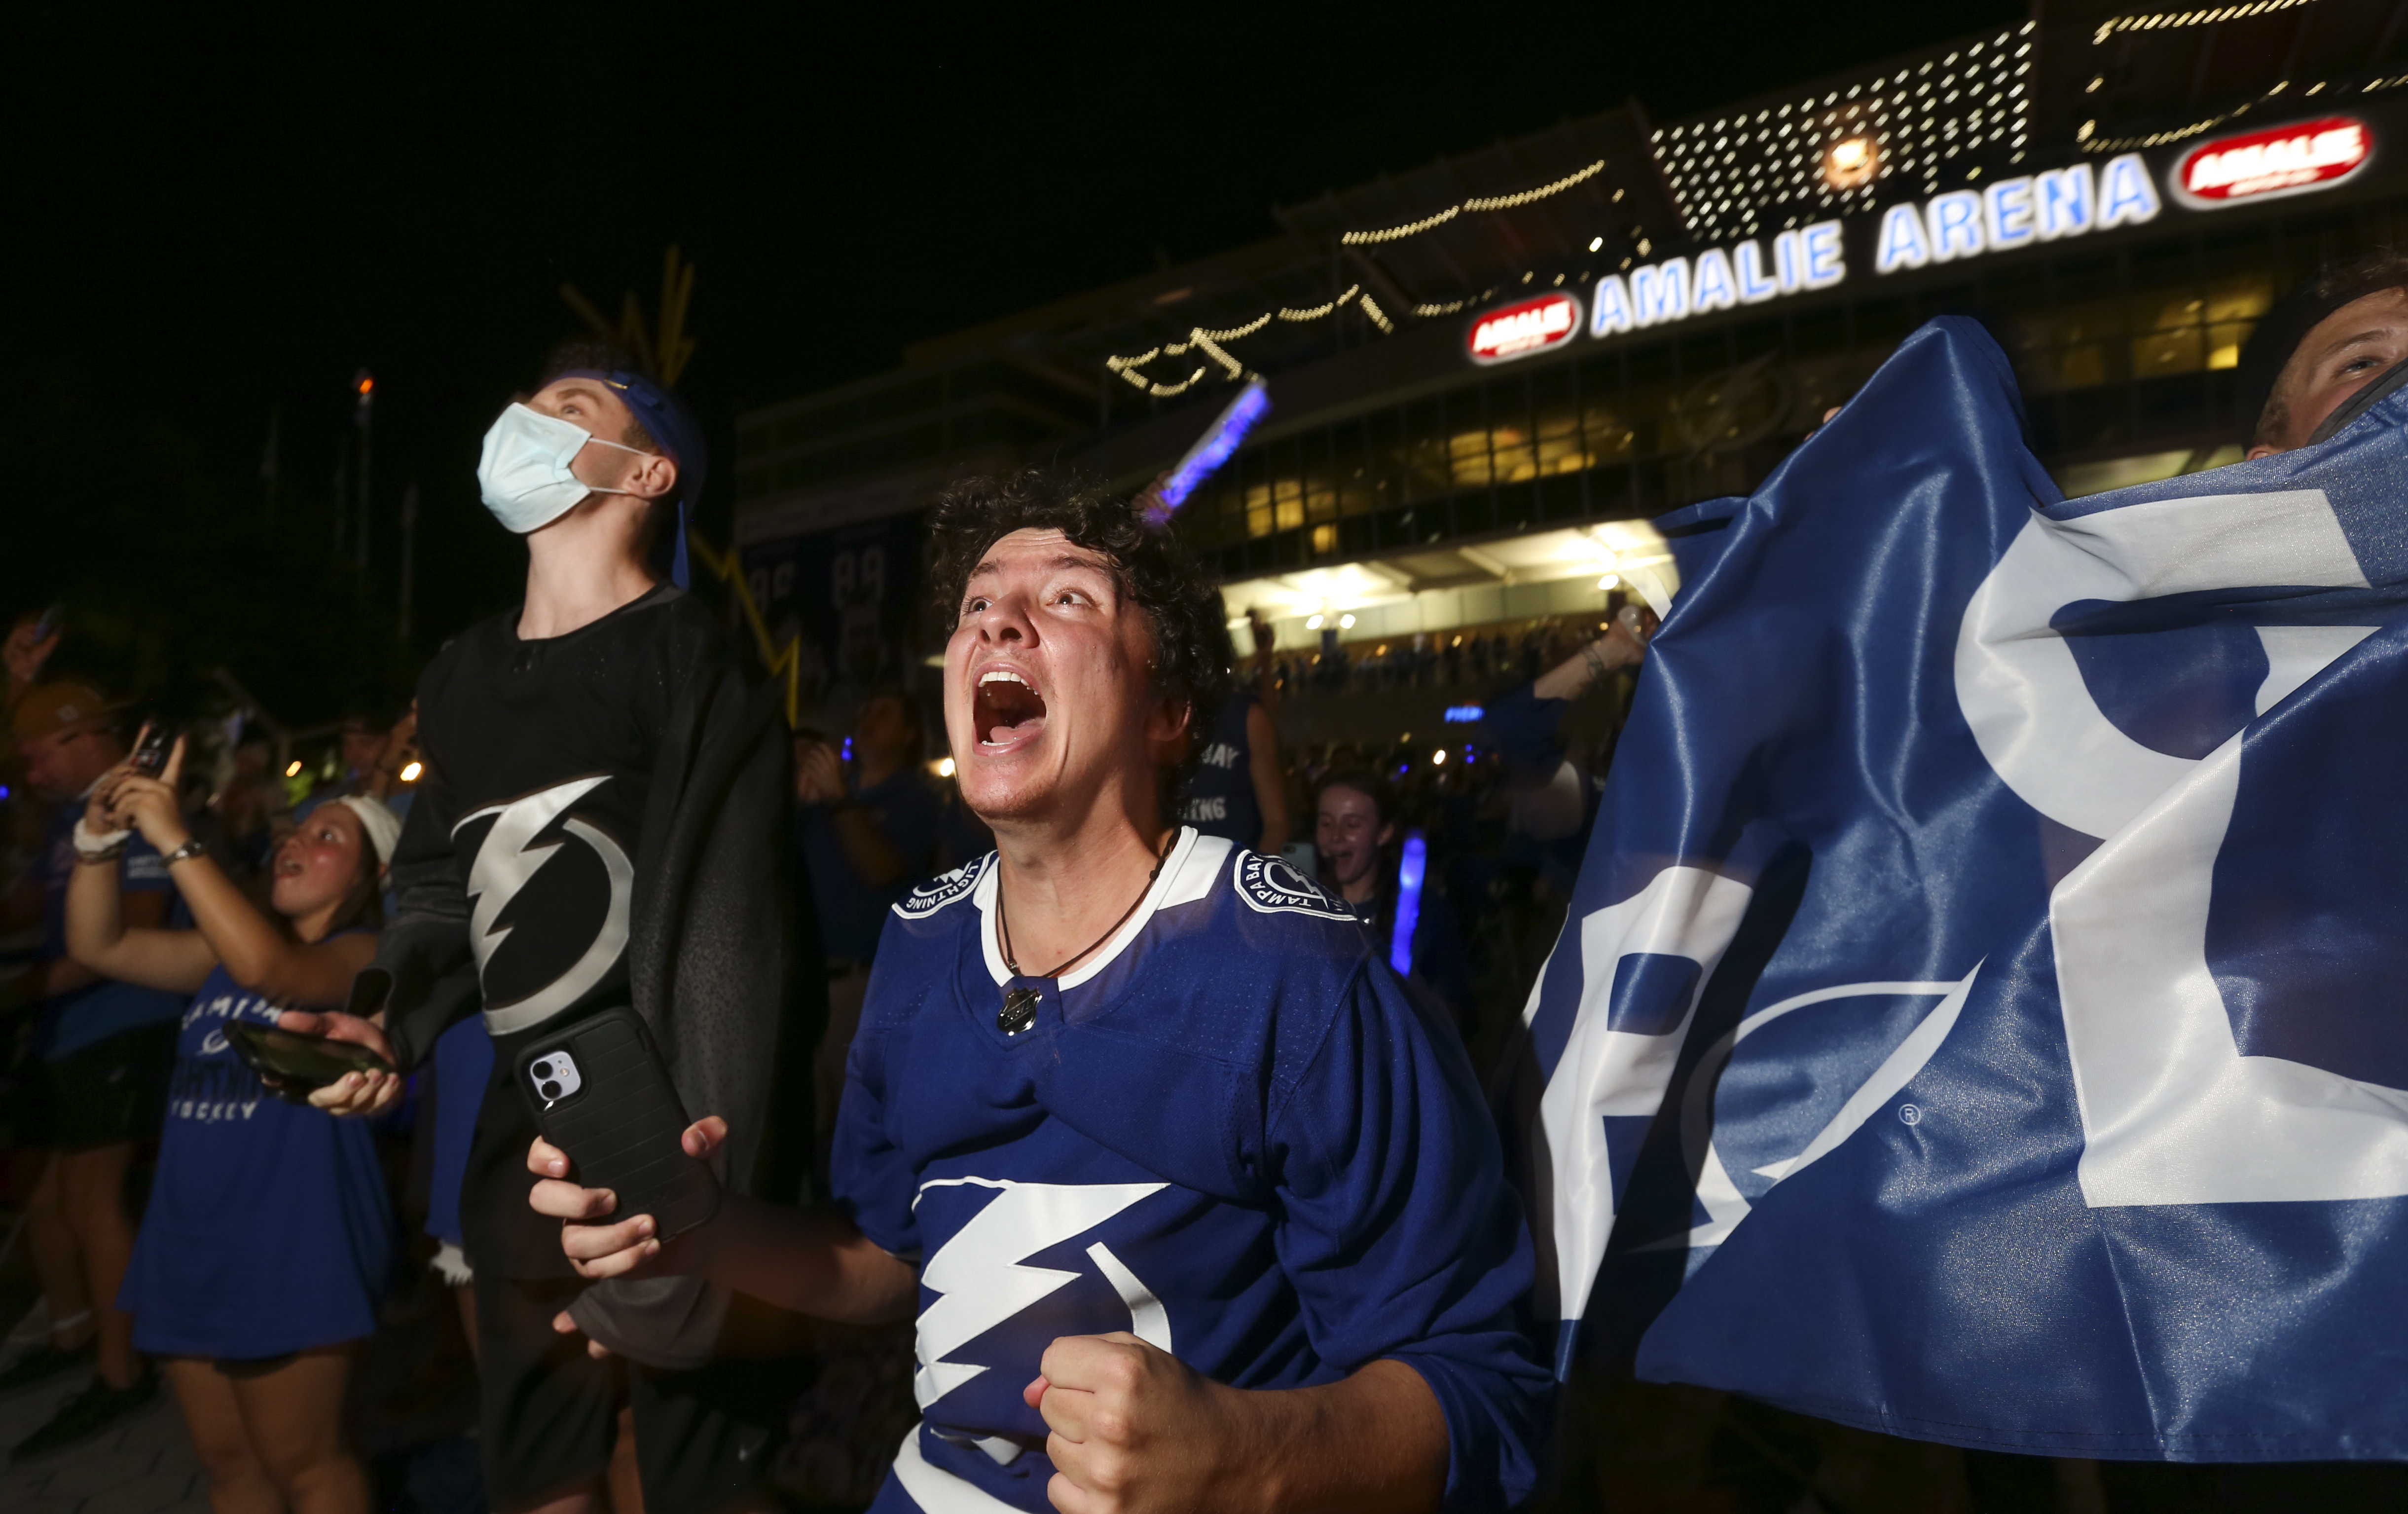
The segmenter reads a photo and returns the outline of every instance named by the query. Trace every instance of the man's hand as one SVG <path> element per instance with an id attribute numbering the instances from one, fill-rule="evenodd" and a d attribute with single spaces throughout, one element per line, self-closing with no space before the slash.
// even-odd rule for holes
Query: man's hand
<path id="1" fill-rule="evenodd" d="M 404 1084 L 403 1074 L 397 1072 L 352 1072 L 308 1094 L 309 1104 L 337 1116 L 363 1117 L 380 1113 L 399 1099 Z M 293 1033 L 316 1036 L 365 1045 L 391 1063 L 397 1061 L 391 1045 L 375 1022 L 340 1012 L 287 1011 L 279 1015 L 278 1027 Z"/>
<path id="2" fill-rule="evenodd" d="M 604 1224 L 617 1210 L 617 1195 L 609 1190 L 583 1188 L 569 1179 L 570 1163 L 565 1152 L 538 1136 L 530 1146 L 527 1169 L 540 1179 L 530 1191 L 529 1204 L 536 1212 L 562 1221 L 562 1248 L 579 1276 L 596 1279 L 676 1269 L 658 1262 L 664 1250 L 653 1217 L 640 1214 Z M 706 1161 L 726 1141 L 727 1126 L 724 1119 L 713 1115 L 693 1124 L 682 1133 L 681 1146 L 688 1155 Z"/>
<path id="3" fill-rule="evenodd" d="M 1041 1357 L 1041 1375 L 1024 1390 L 1024 1399 L 1042 1415 L 1050 1430 L 1046 1449 L 1057 1471 L 1048 1487 L 1049 1499 L 1064 1514 L 1118 1514 L 1122 1511 L 1242 1510 L 1251 1502 L 1232 1480 L 1245 1452 L 1246 1393 L 1211 1381 L 1174 1357 L 1124 1331 L 1101 1335 L 1057 1337 Z"/>
<path id="4" fill-rule="evenodd" d="M 1247 1391 L 1216 1383 L 1128 1333 L 1055 1338 L 1040 1361 L 1041 1374 L 1023 1392 L 1050 1427 L 1046 1451 L 1057 1469 L 1047 1494 L 1061 1514 L 1251 1514 L 1254 1511 L 1308 1509 L 1338 1514 L 1435 1514 L 1448 1478 L 1449 1434 L 1440 1406 L 1418 1372 L 1398 1360 L 1374 1361 L 1339 1382 L 1295 1391 Z"/>

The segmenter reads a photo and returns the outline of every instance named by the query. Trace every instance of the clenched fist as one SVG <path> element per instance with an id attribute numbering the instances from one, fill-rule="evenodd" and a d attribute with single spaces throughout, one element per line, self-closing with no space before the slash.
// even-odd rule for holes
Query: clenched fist
<path id="1" fill-rule="evenodd" d="M 1047 1491 L 1062 1514 L 1151 1514 L 1155 1511 L 1227 1510 L 1247 1508 L 1251 1499 L 1239 1488 L 1246 1398 L 1252 1396 L 1212 1382 L 1174 1357 L 1124 1331 L 1101 1335 L 1057 1337 L 1041 1357 L 1041 1375 L 1024 1391 L 1024 1399 L 1042 1415 L 1050 1430 L 1046 1449 L 1057 1471 Z"/>

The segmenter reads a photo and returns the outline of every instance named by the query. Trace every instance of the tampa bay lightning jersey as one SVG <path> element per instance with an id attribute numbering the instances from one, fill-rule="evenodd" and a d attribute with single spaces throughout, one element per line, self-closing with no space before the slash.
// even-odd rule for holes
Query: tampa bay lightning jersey
<path id="1" fill-rule="evenodd" d="M 1047 1426 L 1021 1397 L 1056 1337 L 1129 1331 L 1218 1381 L 1253 1390 L 1326 1384 L 1383 1357 L 1418 1369 L 1442 1407 L 1451 1435 L 1448 1507 L 1498 1508 L 1530 1492 L 1549 1384 L 1526 1336 L 1532 1252 L 1486 1112 L 1452 1029 L 1418 1015 L 1348 911 L 1283 862 L 1184 829 L 1136 914 L 1086 963 L 1057 980 L 1014 976 L 1003 962 L 993 922 L 999 868 L 993 854 L 916 890 L 888 919 L 850 1060 L 834 1147 L 836 1195 L 873 1243 L 921 1264 L 916 1388 L 924 1420 L 905 1442 L 874 1510 L 1048 1510 Z M 1036 1022 L 1015 1035 L 997 1025 L 1006 989 L 1036 990 Z"/>

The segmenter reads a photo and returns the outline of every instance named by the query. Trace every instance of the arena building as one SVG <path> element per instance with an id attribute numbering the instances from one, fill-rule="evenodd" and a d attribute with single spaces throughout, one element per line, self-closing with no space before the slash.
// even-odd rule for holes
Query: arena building
<path id="1" fill-rule="evenodd" d="M 1276 623 L 1281 647 L 1368 654 L 1600 613 L 1616 587 L 1643 587 L 1650 516 L 1699 498 L 1748 491 L 1920 323 L 1943 310 L 1979 314 L 2012 345 L 2040 454 L 2069 495 L 2217 467 L 2242 455 L 2231 373 L 2256 319 L 2323 259 L 2401 239 L 2408 227 L 2408 3 L 2272 0 L 2144 12 L 2083 0 L 2040 0 L 2031 19 L 1678 121 L 1654 123 L 1640 102 L 1275 212 L 1281 235 L 909 348 L 898 369 L 739 418 L 737 529 L 748 577 L 772 623 L 802 633 L 807 683 L 829 699 L 924 653 L 910 613 L 919 512 L 938 485 L 961 473 L 1057 458 L 1135 490 L 1170 466 L 1249 380 L 1267 383 L 1269 417 L 1178 512 L 1179 528 L 1220 570 L 1234 621 L 1252 609 Z"/>

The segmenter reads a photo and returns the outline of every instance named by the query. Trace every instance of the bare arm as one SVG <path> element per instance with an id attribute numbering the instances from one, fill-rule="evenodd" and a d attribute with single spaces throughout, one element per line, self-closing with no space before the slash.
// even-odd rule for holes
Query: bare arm
<path id="1" fill-rule="evenodd" d="M 1291 835 L 1285 784 L 1279 755 L 1279 734 L 1273 714 L 1267 704 L 1258 702 L 1247 712 L 1250 778 L 1263 821 L 1263 831 L 1254 850 L 1268 856 L 1277 856 L 1285 849 Z"/>
<path id="2" fill-rule="evenodd" d="M 529 1197 L 537 1212 L 563 1220 L 563 1248 L 580 1276 L 599 1279 L 636 1272 L 692 1275 L 784 1309 L 849 1323 L 876 1323 L 908 1317 L 917 1299 L 917 1270 L 875 1246 L 849 1220 L 824 1209 L 807 1209 L 724 1193 L 714 1219 L 662 1247 L 649 1214 L 612 1219 L 617 1199 L 609 1190 L 580 1188 L 569 1179 L 566 1154 L 538 1138 L 529 1150 L 529 1169 L 540 1178 Z M 725 1140 L 725 1121 L 711 1116 L 689 1128 L 682 1140 L 688 1154 L 705 1160 Z"/>
<path id="3" fill-rule="evenodd" d="M 217 960 L 199 931 L 158 929 L 167 911 L 167 895 L 148 891 L 126 899 L 122 890 L 122 862 L 113 858 L 104 863 L 79 862 L 69 881 L 65 915 L 65 942 L 71 961 L 52 964 L 51 993 L 63 992 L 104 977 L 160 989 L 189 993 L 198 990 Z M 60 983 L 62 965 L 79 969 L 80 982 Z"/>
<path id="4" fill-rule="evenodd" d="M 374 939 L 362 933 L 311 944 L 291 940 L 241 892 L 205 852 L 173 864 L 174 878 L 215 960 L 222 962 L 235 982 L 274 1002 L 331 1007 L 346 1002 L 353 977 L 373 958 Z M 159 779 L 127 772 L 116 777 L 95 792 L 107 798 L 113 824 L 135 827 L 162 856 L 171 855 L 191 839 L 175 795 L 184 748 L 179 740 Z"/>
<path id="5" fill-rule="evenodd" d="M 1436 1510 L 1444 1495 L 1450 1455 L 1449 1432 L 1438 1400 L 1417 1371 L 1396 1360 L 1374 1361 L 1339 1382 L 1298 1390 L 1248 1391 L 1215 1383 L 1161 1350 L 1125 1332 L 1054 1340 L 1024 1396 L 1049 1423 L 1048 1453 L 1057 1469 L 1048 1494 L 1064 1514 L 1127 1510 L 1346 1511 Z"/>
<path id="6" fill-rule="evenodd" d="M 831 806 L 831 824 L 849 867 L 864 888 L 882 890 L 906 879 L 907 861 L 887 840 L 867 814 L 851 803 L 836 752 L 825 744 L 812 743 L 798 752 L 796 767 L 797 800 L 801 804 Z"/>
<path id="7" fill-rule="evenodd" d="M 1654 613 L 1627 605 L 1616 617 L 1611 628 L 1574 656 L 1541 676 L 1533 685 L 1533 694 L 1540 699 L 1565 699 L 1577 698 L 1612 670 L 1641 662 L 1655 627 Z"/>

